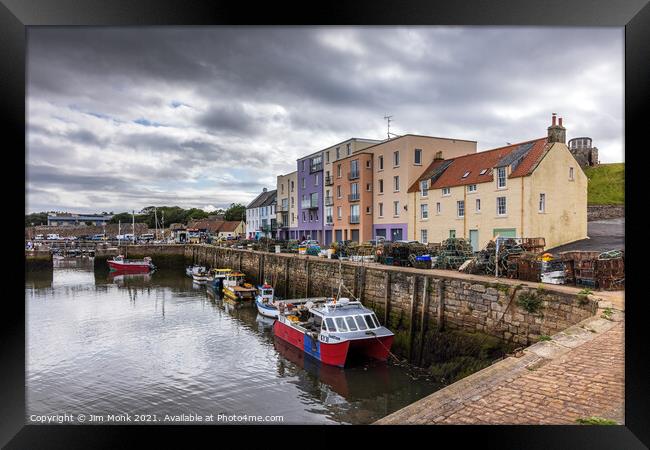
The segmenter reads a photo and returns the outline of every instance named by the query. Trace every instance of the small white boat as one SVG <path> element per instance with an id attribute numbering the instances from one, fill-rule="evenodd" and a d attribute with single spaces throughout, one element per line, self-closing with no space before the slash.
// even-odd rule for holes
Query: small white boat
<path id="1" fill-rule="evenodd" d="M 202 272 L 193 273 L 192 276 L 193 282 L 199 284 L 204 284 L 212 280 L 212 278 L 209 273 L 210 272 L 204 271 L 200 271 Z"/>
<path id="2" fill-rule="evenodd" d="M 195 274 L 197 274 L 201 272 L 207 272 L 207 268 L 205 266 L 195 265 L 191 265 L 193 266 L 188 266 L 186 269 L 186 276 L 191 277 Z"/>
<path id="3" fill-rule="evenodd" d="M 264 285 L 258 287 L 258 293 L 255 299 L 256 306 L 260 315 L 269 318 L 278 318 L 280 304 L 284 305 L 285 313 L 288 313 L 309 302 L 316 304 L 323 303 L 328 299 L 325 297 L 320 297 L 282 300 L 274 298 L 274 288 L 265 283 Z"/>

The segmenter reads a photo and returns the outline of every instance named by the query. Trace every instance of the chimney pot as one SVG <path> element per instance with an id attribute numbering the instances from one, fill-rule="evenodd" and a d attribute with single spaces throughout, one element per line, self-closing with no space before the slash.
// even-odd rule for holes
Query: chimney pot
<path id="1" fill-rule="evenodd" d="M 556 124 L 556 113 L 552 113 L 552 126 L 555 126 Z"/>
<path id="2" fill-rule="evenodd" d="M 558 120 L 559 122 L 559 126 L 562 127 L 562 124 L 563 118 L 560 117 Z"/>

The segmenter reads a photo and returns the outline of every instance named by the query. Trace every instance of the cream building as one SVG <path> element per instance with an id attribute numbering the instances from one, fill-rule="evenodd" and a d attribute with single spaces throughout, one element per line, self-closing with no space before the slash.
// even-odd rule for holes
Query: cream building
<path id="1" fill-rule="evenodd" d="M 517 237 L 544 237 L 548 249 L 587 237 L 587 178 L 565 143 L 566 134 L 560 118 L 559 125 L 553 115 L 553 123 L 548 129 L 547 137 L 452 159 L 435 160 L 409 188 L 409 212 L 414 226 L 409 238 L 425 242 L 440 242 L 450 237 L 461 237 L 469 239 L 475 251 L 479 250 L 496 236 Z"/>
<path id="2" fill-rule="evenodd" d="M 422 174 L 423 168 L 427 167 L 435 158 L 451 158 L 471 153 L 476 153 L 477 147 L 476 141 L 453 139 L 409 134 L 394 138 L 366 148 L 363 152 L 372 152 L 374 161 L 373 166 L 373 236 L 382 236 L 389 240 L 397 240 L 412 239 L 414 223 L 408 204 L 409 199 L 408 190 L 412 183 Z"/>
<path id="3" fill-rule="evenodd" d="M 298 226 L 297 213 L 297 170 L 288 174 L 277 176 L 277 186 L 276 184 L 277 196 L 276 214 L 277 224 L 277 239 L 294 239 L 295 230 Z"/>

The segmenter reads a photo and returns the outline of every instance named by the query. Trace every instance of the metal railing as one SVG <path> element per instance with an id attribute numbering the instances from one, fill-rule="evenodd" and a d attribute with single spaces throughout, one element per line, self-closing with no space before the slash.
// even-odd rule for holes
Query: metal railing
<path id="1" fill-rule="evenodd" d="M 322 163 L 320 163 L 316 164 L 310 165 L 310 173 L 312 173 L 317 172 L 322 170 Z"/>
<path id="2" fill-rule="evenodd" d="M 324 202 L 325 206 L 332 206 L 333 204 L 333 197 L 331 196 L 327 196 L 326 198 L 325 196 Z"/>
<path id="3" fill-rule="evenodd" d="M 334 177 L 330 175 L 325 177 L 324 183 L 326 186 L 330 186 L 334 184 L 333 178 Z"/>
<path id="4" fill-rule="evenodd" d="M 353 171 L 348 173 L 348 179 L 350 180 L 354 180 L 359 178 L 360 176 L 360 172 L 358 171 Z"/>
<path id="5" fill-rule="evenodd" d="M 301 203 L 301 208 L 304 209 L 313 209 L 318 208 L 318 203 L 317 201 L 307 200 L 302 200 Z"/>
<path id="6" fill-rule="evenodd" d="M 333 216 L 327 216 L 326 219 L 326 224 L 331 225 L 333 224 Z"/>
<path id="7" fill-rule="evenodd" d="M 360 222 L 360 216 L 358 215 L 353 215 L 349 216 L 349 223 L 352 224 L 359 224 Z"/>
<path id="8" fill-rule="evenodd" d="M 355 201 L 359 201 L 360 199 L 360 194 L 358 191 L 357 193 L 353 193 L 348 195 L 348 201 L 352 202 Z"/>

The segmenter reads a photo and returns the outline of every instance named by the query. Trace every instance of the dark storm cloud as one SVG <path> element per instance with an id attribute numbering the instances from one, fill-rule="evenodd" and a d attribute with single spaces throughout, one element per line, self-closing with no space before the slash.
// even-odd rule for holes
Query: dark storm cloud
<path id="1" fill-rule="evenodd" d="M 39 164 L 62 165 L 64 155 L 73 155 L 78 166 L 101 170 L 99 178 L 89 177 L 75 183 L 80 189 L 97 190 L 111 178 L 129 180 L 140 176 L 143 182 L 160 188 L 148 198 L 164 200 L 164 195 L 190 203 L 220 206 L 230 203 L 226 197 L 252 197 L 265 185 L 271 188 L 277 174 L 295 170 L 295 158 L 351 137 L 382 138 L 385 134 L 384 114 L 394 115 L 393 131 L 477 140 L 480 150 L 544 135 L 551 111 L 564 115 L 569 136 L 592 135 L 604 161 L 622 161 L 622 46 L 622 30 L 589 28 L 373 27 L 183 27 L 177 28 L 31 28 L 28 37 L 28 97 L 29 157 Z M 49 178 L 37 170 L 38 180 L 49 183 L 50 190 L 70 188 L 63 173 Z M 218 178 L 231 167 L 247 168 L 249 179 Z M 112 209 L 132 208 L 139 194 L 128 191 Z M 176 186 L 163 187 L 166 180 L 194 180 L 197 187 L 187 192 Z M 125 189 L 118 181 L 114 189 Z M 108 198 L 95 193 L 95 199 Z"/>

